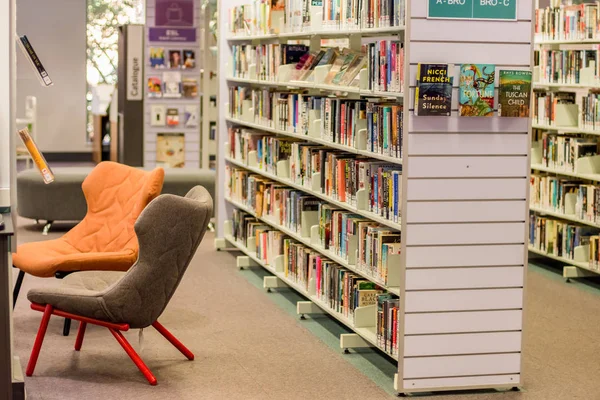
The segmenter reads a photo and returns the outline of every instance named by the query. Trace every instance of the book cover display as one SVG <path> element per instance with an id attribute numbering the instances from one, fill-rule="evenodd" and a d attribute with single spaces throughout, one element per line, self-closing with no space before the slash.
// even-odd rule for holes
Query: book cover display
<path id="1" fill-rule="evenodd" d="M 200 137 L 201 122 L 200 115 L 201 92 L 199 89 L 202 63 L 200 42 L 205 39 L 199 32 L 202 16 L 202 0 L 149 0 L 145 2 L 146 11 L 145 26 L 146 33 L 145 48 L 145 65 L 149 66 L 145 73 L 145 80 L 147 85 L 144 108 L 147 109 L 143 136 L 148 143 L 144 146 L 145 158 L 149 162 L 144 166 L 152 167 L 154 158 L 157 165 L 168 167 L 200 167 L 201 158 L 189 152 L 196 148 L 200 154 L 199 139 L 189 139 Z M 188 151 L 186 160 L 185 144 L 186 134 Z"/>
<path id="2" fill-rule="evenodd" d="M 183 168 L 185 165 L 185 133 L 157 133 L 156 154 L 156 160 L 157 166 L 176 168 Z"/>
<path id="3" fill-rule="evenodd" d="M 531 93 L 532 85 L 532 72 L 520 70 L 499 70 L 499 98 L 498 113 L 500 117 L 517 117 L 528 118 L 530 114 Z"/>
<path id="4" fill-rule="evenodd" d="M 460 69 L 459 88 L 459 108 L 460 116 L 467 117 L 490 117 L 494 115 L 494 95 L 495 73 L 495 65 L 491 64 L 462 64 Z"/>
<path id="5" fill-rule="evenodd" d="M 451 116 L 452 93 L 453 77 L 449 75 L 453 72 L 453 64 L 418 64 L 416 92 L 415 95 L 415 116 Z"/>

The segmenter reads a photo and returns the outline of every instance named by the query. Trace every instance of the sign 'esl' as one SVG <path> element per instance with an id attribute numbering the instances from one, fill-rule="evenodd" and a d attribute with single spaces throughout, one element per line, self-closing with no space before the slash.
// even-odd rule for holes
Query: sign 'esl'
<path id="1" fill-rule="evenodd" d="M 428 0 L 428 18 L 437 19 L 471 19 L 494 20 L 515 21 L 517 18 L 517 0 Z"/>

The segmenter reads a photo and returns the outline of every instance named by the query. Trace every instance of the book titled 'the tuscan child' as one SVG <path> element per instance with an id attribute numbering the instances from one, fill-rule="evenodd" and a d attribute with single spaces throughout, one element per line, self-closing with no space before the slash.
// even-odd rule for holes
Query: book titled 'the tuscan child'
<path id="1" fill-rule="evenodd" d="M 530 109 L 532 82 L 532 72 L 523 70 L 500 70 L 499 100 L 498 111 L 500 117 L 515 117 L 528 118 L 530 114 Z"/>
<path id="2" fill-rule="evenodd" d="M 452 72 L 455 67 L 451 64 L 418 64 L 415 100 L 415 108 L 414 112 L 416 116 L 451 116 L 452 88 L 453 81 Z"/>
<path id="3" fill-rule="evenodd" d="M 491 117 L 494 113 L 494 97 L 495 75 L 495 65 L 491 64 L 462 64 L 460 69 L 459 88 L 459 109 L 461 117 Z"/>

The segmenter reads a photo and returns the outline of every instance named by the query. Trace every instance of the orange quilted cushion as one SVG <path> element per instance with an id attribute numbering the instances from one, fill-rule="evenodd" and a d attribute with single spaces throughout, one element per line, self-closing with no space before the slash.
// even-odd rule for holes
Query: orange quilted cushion
<path id="1" fill-rule="evenodd" d="M 112 270 L 125 271 L 137 260 L 138 244 L 134 229 L 134 223 L 147 204 L 161 193 L 164 177 L 164 170 L 160 168 L 148 172 L 113 162 L 101 162 L 84 181 L 82 186 L 88 207 L 87 213 L 84 219 L 61 238 L 49 241 L 28 243 L 18 247 L 17 253 L 13 254 L 13 264 L 27 273 L 42 277 L 51 277 L 58 271 L 97 270 Z"/>

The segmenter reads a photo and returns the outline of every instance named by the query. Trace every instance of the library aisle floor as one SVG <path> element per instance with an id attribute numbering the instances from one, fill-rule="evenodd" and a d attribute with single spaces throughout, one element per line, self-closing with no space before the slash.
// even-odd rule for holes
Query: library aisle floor
<path id="1" fill-rule="evenodd" d="M 160 380 L 158 386 L 150 387 L 119 346 L 103 328 L 89 327 L 81 354 L 73 350 L 74 332 L 67 338 L 62 336 L 62 320 L 57 318 L 51 321 L 34 377 L 25 380 L 29 399 L 198 399 L 392 399 L 393 391 L 390 382 L 396 367 L 384 357 L 369 350 L 348 355 L 342 355 L 337 337 L 344 329 L 324 316 L 302 321 L 294 314 L 297 297 L 290 289 L 268 294 L 261 288 L 263 271 L 259 270 L 237 271 L 233 254 L 214 251 L 213 234 L 208 233 L 172 301 L 161 319 L 196 355 L 196 362 L 185 361 L 176 350 L 152 330 L 145 330 L 141 355 Z M 600 289 L 580 283 L 566 284 L 556 272 L 532 265 L 528 278 L 524 391 L 500 393 L 484 392 L 435 395 L 432 399 L 556 400 L 563 399 L 598 399 L 600 395 L 600 344 L 598 328 L 600 324 Z M 24 295 L 30 287 L 59 284 L 55 279 L 40 279 L 27 276 L 14 316 L 16 352 L 25 366 L 40 320 L 41 313 L 30 310 Z M 19 242 L 49 239 L 59 236 L 69 227 L 57 225 L 46 238 L 30 220 L 20 219 Z M 126 335 L 138 350 L 138 330 Z"/>

